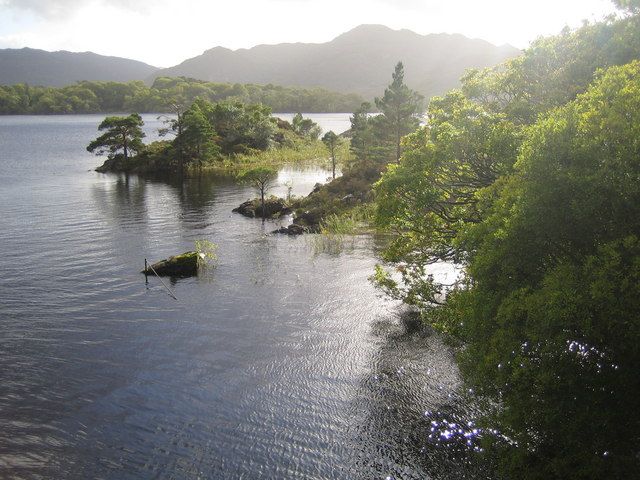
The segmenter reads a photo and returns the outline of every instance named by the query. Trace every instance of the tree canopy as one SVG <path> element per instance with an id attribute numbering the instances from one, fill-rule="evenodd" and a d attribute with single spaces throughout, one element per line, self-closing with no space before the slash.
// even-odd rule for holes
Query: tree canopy
<path id="1" fill-rule="evenodd" d="M 384 258 L 399 265 L 400 280 L 378 267 L 375 278 L 383 289 L 419 309 L 425 320 L 457 341 L 461 368 L 468 385 L 497 403 L 496 412 L 486 423 L 497 428 L 509 441 L 485 439 L 507 478 L 540 479 L 632 478 L 639 470 L 640 392 L 640 281 L 640 142 L 640 23 L 635 15 L 597 23 L 535 42 L 522 56 L 496 69 L 468 72 L 460 88 L 430 102 L 427 125 L 406 138 L 400 164 L 388 166 L 376 187 L 378 224 L 397 233 Z M 445 261 L 454 262 L 464 271 L 458 280 L 446 285 L 430 276 L 430 264 Z"/>
<path id="2" fill-rule="evenodd" d="M 392 82 L 385 91 L 383 97 L 375 99 L 376 106 L 382 113 L 381 121 L 385 128 L 381 131 L 388 133 L 395 147 L 395 160 L 399 161 L 401 153 L 401 141 L 402 137 L 413 131 L 419 126 L 420 120 L 420 116 L 423 110 L 422 105 L 422 96 L 416 92 L 408 88 L 404 82 L 404 68 L 402 62 L 398 62 L 392 75 Z"/>
<path id="3" fill-rule="evenodd" d="M 336 177 L 336 150 L 340 142 L 340 137 L 332 131 L 328 131 L 322 138 L 322 142 L 324 143 L 329 151 L 331 156 L 332 168 L 332 178 L 335 179 Z"/>
<path id="4" fill-rule="evenodd" d="M 129 158 L 130 154 L 134 154 L 142 150 L 144 146 L 142 139 L 145 135 L 141 128 L 143 125 L 143 121 L 140 115 L 134 113 L 126 117 L 108 117 L 104 119 L 98 127 L 99 131 L 107 131 L 87 145 L 87 151 L 101 155 L 107 152 L 110 159 L 120 154 L 123 156 L 125 163 Z"/>
<path id="5" fill-rule="evenodd" d="M 640 0 L 613 0 L 613 2 L 618 8 L 632 12 L 637 13 L 640 9 Z"/>

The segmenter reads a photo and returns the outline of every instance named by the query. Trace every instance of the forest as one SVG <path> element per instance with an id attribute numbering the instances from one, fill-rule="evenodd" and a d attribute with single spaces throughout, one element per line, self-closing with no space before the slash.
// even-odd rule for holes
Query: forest
<path id="1" fill-rule="evenodd" d="M 265 85 L 215 83 L 180 77 L 176 78 L 158 77 L 150 87 L 140 80 L 125 83 L 113 82 L 81 81 L 73 85 L 58 88 L 34 86 L 23 84 L 0 86 L 0 114 L 77 114 L 134 112 L 143 113 L 171 113 L 176 105 L 188 106 L 197 99 L 213 102 L 239 102 L 249 104 L 262 104 L 270 107 L 272 111 L 282 113 L 309 112 L 321 112 L 325 113 L 354 111 L 364 101 L 359 95 L 337 93 L 321 88 L 302 88 Z"/>

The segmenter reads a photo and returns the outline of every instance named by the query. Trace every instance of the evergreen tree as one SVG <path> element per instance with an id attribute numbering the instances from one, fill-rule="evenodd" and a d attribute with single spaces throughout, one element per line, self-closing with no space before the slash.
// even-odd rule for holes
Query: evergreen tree
<path id="1" fill-rule="evenodd" d="M 199 165 L 213 157 L 218 155 L 220 150 L 215 141 L 215 132 L 204 114 L 200 108 L 199 103 L 194 103 L 182 116 L 180 132 L 172 144 L 185 158 L 187 162 L 195 162 Z"/>
<path id="2" fill-rule="evenodd" d="M 322 141 L 328 148 L 331 155 L 332 165 L 332 178 L 335 179 L 336 175 L 336 149 L 340 142 L 340 137 L 333 132 L 334 131 L 329 131 L 322 137 Z"/>
<path id="3" fill-rule="evenodd" d="M 145 135 L 141 128 L 144 123 L 140 115 L 135 113 L 125 117 L 108 117 L 103 120 L 97 129 L 100 131 L 106 130 L 106 132 L 90 143 L 87 147 L 87 151 L 101 155 L 108 151 L 108 156 L 111 160 L 118 155 L 122 155 L 126 163 L 131 153 L 136 153 L 142 150 L 144 146 L 142 139 Z"/>
<path id="4" fill-rule="evenodd" d="M 299 135 L 305 138 L 312 140 L 317 140 L 322 131 L 322 129 L 314 122 L 308 118 L 304 118 L 301 113 L 297 113 L 292 120 L 292 127 L 294 131 Z"/>
<path id="5" fill-rule="evenodd" d="M 423 98 L 420 94 L 408 88 L 404 82 L 404 68 L 402 62 L 398 62 L 392 75 L 393 81 L 385 91 L 383 98 L 375 98 L 375 103 L 377 107 L 383 114 L 383 118 L 382 125 L 389 136 L 395 148 L 395 159 L 397 163 L 401 155 L 401 138 L 406 135 L 414 131 L 420 125 L 420 116 L 423 110 L 422 102 Z"/>

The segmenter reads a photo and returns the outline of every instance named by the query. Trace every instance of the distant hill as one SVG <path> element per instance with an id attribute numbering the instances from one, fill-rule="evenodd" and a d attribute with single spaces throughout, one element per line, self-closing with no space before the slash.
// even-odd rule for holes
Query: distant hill
<path id="1" fill-rule="evenodd" d="M 104 56 L 89 52 L 77 53 L 65 51 L 51 52 L 28 48 L 21 49 L 0 49 L 0 84 L 9 85 L 26 82 L 31 85 L 46 86 L 65 86 L 80 80 L 116 81 L 123 82 L 134 80 L 143 80 L 159 69 L 142 62 L 118 57 Z"/>
<path id="2" fill-rule="evenodd" d="M 174 67 L 159 70 L 149 77 L 149 82 L 159 76 L 183 76 L 218 82 L 269 84 L 293 86 L 320 86 L 334 91 L 359 93 L 368 98 L 381 95 L 388 84 L 395 65 L 400 60 L 404 62 L 407 84 L 427 97 L 444 92 L 458 85 L 458 80 L 467 68 L 492 66 L 520 54 L 518 49 L 507 45 L 498 47 L 483 40 L 471 39 L 458 34 L 438 34 L 420 35 L 408 30 L 397 31 L 381 25 L 361 25 L 327 43 L 317 44 L 296 43 L 292 44 L 261 45 L 248 49 L 231 50 L 221 47 L 211 49 Z"/>

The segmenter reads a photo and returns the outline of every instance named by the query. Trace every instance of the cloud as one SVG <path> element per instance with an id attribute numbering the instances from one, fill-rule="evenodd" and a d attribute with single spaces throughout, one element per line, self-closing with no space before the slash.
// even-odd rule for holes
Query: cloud
<path id="1" fill-rule="evenodd" d="M 429 7 L 424 0 L 376 0 L 377 2 L 382 4 L 386 4 L 395 8 L 399 10 L 416 9 L 420 9 L 422 7 Z"/>
<path id="2" fill-rule="evenodd" d="M 67 16 L 85 8 L 93 6 L 102 5 L 142 12 L 148 11 L 151 6 L 157 3 L 146 0 L 52 0 L 2 0 L 0 5 L 14 9 L 30 11 L 36 15 L 47 18 L 58 18 Z"/>

